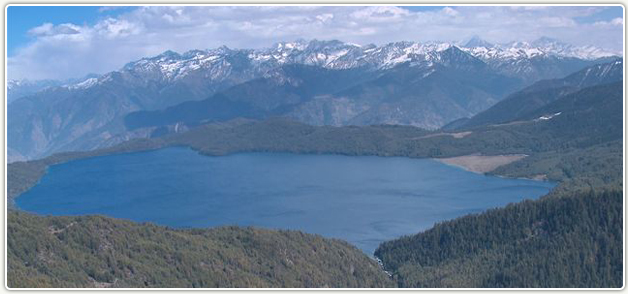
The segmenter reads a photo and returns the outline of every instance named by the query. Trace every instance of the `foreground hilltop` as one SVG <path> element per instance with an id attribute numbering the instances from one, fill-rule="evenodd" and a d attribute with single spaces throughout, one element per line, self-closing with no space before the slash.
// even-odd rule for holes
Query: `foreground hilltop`
<path id="1" fill-rule="evenodd" d="M 51 287 L 160 287 L 164 288 L 183 287 L 200 287 L 207 288 L 230 287 L 246 288 L 275 287 L 301 288 L 306 287 L 390 287 L 395 285 L 375 261 L 347 242 L 329 239 L 296 231 L 277 231 L 253 228 L 224 227 L 212 229 L 174 230 L 158 226 L 95 216 L 67 217 L 44 217 L 13 211 L 8 214 L 8 286 L 12 288 Z"/>

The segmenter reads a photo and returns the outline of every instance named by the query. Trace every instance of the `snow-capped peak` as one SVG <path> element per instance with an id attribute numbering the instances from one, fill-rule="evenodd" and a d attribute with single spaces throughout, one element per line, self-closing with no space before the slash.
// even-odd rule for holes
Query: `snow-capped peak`
<path id="1" fill-rule="evenodd" d="M 91 87 L 97 84 L 98 82 L 98 78 L 90 78 L 78 83 L 64 86 L 66 87 L 73 90 L 76 89 L 86 89 Z"/>
<path id="2" fill-rule="evenodd" d="M 463 47 L 469 48 L 482 47 L 489 48 L 494 47 L 494 45 L 480 38 L 479 36 L 475 35 L 462 46 Z"/>
<path id="3" fill-rule="evenodd" d="M 7 82 L 7 86 L 8 90 L 12 90 L 12 89 L 20 86 L 24 81 L 25 80 L 21 80 L 9 79 Z"/>
<path id="4" fill-rule="evenodd" d="M 464 50 L 475 56 L 484 60 L 501 59 L 511 59 L 530 58 L 540 56 L 573 57 L 588 60 L 598 59 L 597 58 L 619 55 L 593 46 L 574 46 L 549 37 L 541 37 L 531 42 L 519 41 L 515 41 L 503 44 L 496 44 L 494 45 L 474 37 L 462 47 Z"/>
<path id="5" fill-rule="evenodd" d="M 301 39 L 290 42 L 279 42 L 267 48 L 255 49 L 231 49 L 225 46 L 214 49 L 202 50 L 192 50 L 181 54 L 171 51 L 164 52 L 154 57 L 144 58 L 126 65 L 122 70 L 156 79 L 175 80 L 186 76 L 192 72 L 202 70 L 207 71 L 206 78 L 219 79 L 228 74 L 233 66 L 244 66 L 252 68 L 249 72 L 262 74 L 266 71 L 282 64 L 300 64 L 320 66 L 331 69 L 343 69 L 361 67 L 384 69 L 407 63 L 428 65 L 441 62 L 441 58 L 451 58 L 455 56 L 444 57 L 439 53 L 455 47 L 461 51 L 457 54 L 467 54 L 486 63 L 514 62 L 518 60 L 546 56 L 571 57 L 590 59 L 615 55 L 604 50 L 591 46 L 578 47 L 566 44 L 554 39 L 543 37 L 531 42 L 518 41 L 505 44 L 492 44 L 475 36 L 465 43 L 439 42 L 416 42 L 406 41 L 394 42 L 378 46 L 373 44 L 361 45 L 333 40 L 312 40 L 308 41 Z M 468 58 L 460 61 L 472 61 Z"/>

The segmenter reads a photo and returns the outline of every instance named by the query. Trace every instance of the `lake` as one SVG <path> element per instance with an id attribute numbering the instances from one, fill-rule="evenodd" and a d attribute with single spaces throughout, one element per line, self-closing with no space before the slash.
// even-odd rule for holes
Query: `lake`
<path id="1" fill-rule="evenodd" d="M 210 227 L 226 225 L 253 226 L 267 228 L 293 229 L 346 240 L 371 255 L 380 242 L 427 229 L 438 222 L 527 199 L 535 199 L 547 193 L 555 183 L 518 179 L 508 179 L 477 174 L 431 160 L 393 157 L 323 155 L 304 155 L 276 153 L 246 153 L 215 157 L 201 155 L 190 149 L 178 147 L 145 152 L 111 155 L 79 160 L 52 166 L 37 185 L 16 199 L 17 206 L 24 210 L 46 215 L 74 215 L 97 214 L 143 222 L 151 222 L 172 227 Z"/>

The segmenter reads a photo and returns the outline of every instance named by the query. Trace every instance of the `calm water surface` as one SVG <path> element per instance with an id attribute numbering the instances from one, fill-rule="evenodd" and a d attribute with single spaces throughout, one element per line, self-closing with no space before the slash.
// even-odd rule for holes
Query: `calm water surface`
<path id="1" fill-rule="evenodd" d="M 147 221 L 174 227 L 209 227 L 225 225 L 255 226 L 269 228 L 294 229 L 346 240 L 371 254 L 380 242 L 429 228 L 437 222 L 527 199 L 537 198 L 545 194 L 553 187 L 553 183 L 516 179 L 506 179 L 475 174 L 428 159 L 390 158 L 364 156 L 356 157 L 333 155 L 304 155 L 265 153 L 248 153 L 217 157 L 203 156 L 187 148 L 168 148 L 154 151 L 97 157 L 51 166 L 38 185 L 16 199 L 16 203 L 21 209 L 42 214 L 61 215 L 100 214 L 142 222 Z"/>

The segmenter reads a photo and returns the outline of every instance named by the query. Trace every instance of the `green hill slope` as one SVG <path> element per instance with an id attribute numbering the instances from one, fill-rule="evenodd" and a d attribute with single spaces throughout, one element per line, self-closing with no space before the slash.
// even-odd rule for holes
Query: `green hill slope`
<path id="1" fill-rule="evenodd" d="M 579 287 L 622 287 L 623 270 L 622 233 L 623 215 L 621 190 L 616 192 L 575 194 L 567 197 L 550 197 L 537 201 L 526 201 L 503 208 L 442 223 L 423 233 L 383 243 L 375 253 L 393 274 L 401 287 L 560 287 L 564 288 Z"/>
<path id="2" fill-rule="evenodd" d="M 8 286 L 12 288 L 33 287 L 289 287 L 384 287 L 395 286 L 376 262 L 348 243 L 294 231 L 277 231 L 249 228 L 227 227 L 211 229 L 175 230 L 149 224 L 141 224 L 97 216 L 65 217 L 44 217 L 13 211 L 8 214 Z"/>

